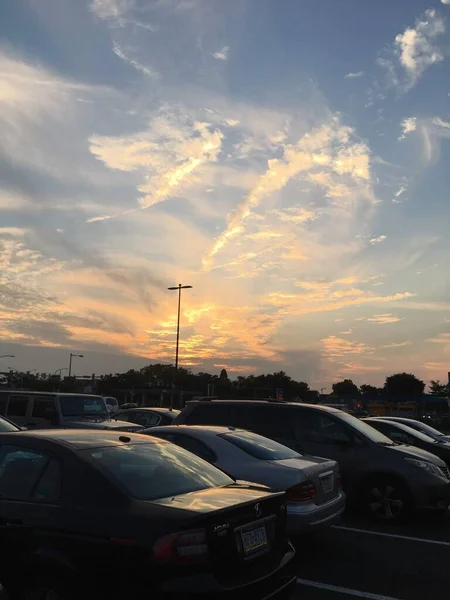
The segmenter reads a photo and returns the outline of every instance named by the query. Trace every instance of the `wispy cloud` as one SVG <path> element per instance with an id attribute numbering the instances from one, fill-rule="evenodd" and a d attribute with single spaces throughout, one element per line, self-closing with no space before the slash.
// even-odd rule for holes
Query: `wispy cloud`
<path id="1" fill-rule="evenodd" d="M 350 79 L 359 78 L 363 76 L 364 75 L 364 71 L 359 71 L 357 72 L 350 72 L 344 76 L 344 79 Z"/>
<path id="2" fill-rule="evenodd" d="M 446 30 L 446 20 L 434 9 L 428 9 L 422 16 L 417 19 L 414 26 L 407 27 L 403 32 L 397 35 L 390 51 L 386 56 L 379 59 L 378 64 L 384 68 L 388 76 L 388 81 L 390 85 L 398 87 L 404 91 L 411 89 L 418 81 L 426 70 L 432 66 L 444 60 L 443 46 L 441 40 Z"/>
<path id="3" fill-rule="evenodd" d="M 401 123 L 401 128 L 402 132 L 398 139 L 401 140 L 405 138 L 408 134 L 413 132 L 416 131 L 417 125 L 417 118 L 415 117 L 405 118 Z"/>
<path id="4" fill-rule="evenodd" d="M 223 46 L 220 50 L 213 53 L 213 57 L 219 60 L 225 61 L 228 60 L 229 47 L 227 46 Z"/>
<path id="5" fill-rule="evenodd" d="M 413 343 L 410 341 L 405 341 L 401 342 L 395 342 L 385 345 L 381 346 L 381 348 L 386 349 L 393 349 L 400 348 L 408 346 L 409 346 Z"/>
<path id="6" fill-rule="evenodd" d="M 380 235 L 380 236 L 369 239 L 369 243 L 372 244 L 377 244 L 382 242 L 387 239 L 387 236 L 385 235 Z"/>
<path id="7" fill-rule="evenodd" d="M 389 313 L 385 313 L 383 314 L 379 314 L 372 317 L 365 319 L 369 322 L 380 324 L 386 324 L 398 322 L 402 319 L 393 315 Z"/>

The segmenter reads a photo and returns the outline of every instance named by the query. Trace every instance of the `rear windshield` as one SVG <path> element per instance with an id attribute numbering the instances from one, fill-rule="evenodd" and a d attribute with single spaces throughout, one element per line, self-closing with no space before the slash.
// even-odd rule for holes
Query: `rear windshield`
<path id="1" fill-rule="evenodd" d="M 71 395 L 69 396 L 61 396 L 60 399 L 61 413 L 65 417 L 101 416 L 99 415 L 107 416 L 107 411 L 104 399 L 100 396 Z"/>
<path id="2" fill-rule="evenodd" d="M 289 448 L 272 440 L 251 432 L 245 431 L 221 434 L 220 437 L 231 443 L 253 457 L 262 460 L 280 460 L 294 458 L 299 458 L 301 455 Z"/>
<path id="3" fill-rule="evenodd" d="M 96 449 L 85 451 L 91 456 L 98 467 L 105 472 L 108 477 L 125 487 L 130 495 L 141 500 L 154 500 L 206 489 L 227 486 L 235 481 L 202 459 L 174 444 L 155 438 L 153 442 L 148 444 L 127 445 Z"/>

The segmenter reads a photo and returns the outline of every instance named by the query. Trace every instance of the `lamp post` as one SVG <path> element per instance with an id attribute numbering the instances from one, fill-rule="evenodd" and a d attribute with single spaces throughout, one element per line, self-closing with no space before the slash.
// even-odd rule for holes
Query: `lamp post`
<path id="1" fill-rule="evenodd" d="M 81 358 L 83 358 L 83 355 L 79 354 L 70 353 L 69 366 L 68 371 L 69 371 L 68 375 L 69 379 L 71 377 L 72 365 L 72 358 L 76 357 Z"/>
<path id="2" fill-rule="evenodd" d="M 174 392 L 175 386 L 178 367 L 179 347 L 180 318 L 181 306 L 181 291 L 184 289 L 192 289 L 192 285 L 187 285 L 177 284 L 179 285 L 174 287 L 170 287 L 167 289 L 171 291 L 178 290 L 178 304 L 177 323 L 176 346 L 175 361 L 175 365 L 173 375 L 172 385 L 171 398 L 170 408 L 173 409 Z"/>

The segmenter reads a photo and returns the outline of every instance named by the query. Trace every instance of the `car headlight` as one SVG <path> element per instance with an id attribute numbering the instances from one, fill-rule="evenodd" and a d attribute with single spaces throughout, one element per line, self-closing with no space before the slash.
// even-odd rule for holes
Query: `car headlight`
<path id="1" fill-rule="evenodd" d="M 412 464 L 425 470 L 431 474 L 442 478 L 444 475 L 438 466 L 437 466 L 432 463 L 418 459 L 406 458 L 406 462 L 407 461 Z"/>

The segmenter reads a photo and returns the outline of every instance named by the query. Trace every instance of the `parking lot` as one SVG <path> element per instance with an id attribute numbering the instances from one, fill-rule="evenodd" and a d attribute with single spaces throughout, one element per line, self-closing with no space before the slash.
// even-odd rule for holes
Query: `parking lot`
<path id="1" fill-rule="evenodd" d="M 352 515 L 345 515 L 340 524 L 314 539 L 299 542 L 297 554 L 298 589 L 294 597 L 303 600 L 340 600 L 346 598 L 364 598 L 370 600 L 411 600 L 448 598 L 450 586 L 450 514 L 445 518 L 429 514 L 416 517 L 411 523 L 393 528 L 374 525 L 359 517 Z"/>

